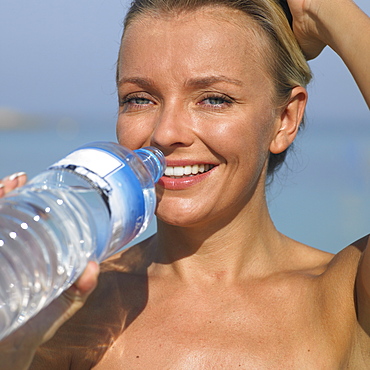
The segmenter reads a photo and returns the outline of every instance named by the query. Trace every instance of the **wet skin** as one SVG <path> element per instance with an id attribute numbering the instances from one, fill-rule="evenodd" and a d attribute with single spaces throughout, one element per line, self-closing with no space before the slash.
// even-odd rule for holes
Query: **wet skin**
<path id="1" fill-rule="evenodd" d="M 41 348 L 32 368 L 41 369 L 45 358 L 49 368 L 96 369 L 211 369 L 215 368 L 276 369 L 320 369 L 363 368 L 370 361 L 360 350 L 369 345 L 369 340 L 357 322 L 354 289 L 357 268 L 366 240 L 349 247 L 336 256 L 303 245 L 280 234 L 271 223 L 265 200 L 265 175 L 269 151 L 282 151 L 294 138 L 307 99 L 304 88 L 294 90 L 289 105 L 282 110 L 275 107 L 273 84 L 263 57 L 266 44 L 247 17 L 226 8 L 207 8 L 193 13 L 164 18 L 140 17 L 126 31 L 121 50 L 118 91 L 120 102 L 117 132 L 120 143 L 132 149 L 153 144 L 165 152 L 170 167 L 196 164 L 213 164 L 208 173 L 187 178 L 165 179 L 158 185 L 158 235 L 103 263 L 98 289 L 89 298 L 87 305 L 62 327 L 54 338 Z M 226 21 L 232 14 L 234 21 Z"/>

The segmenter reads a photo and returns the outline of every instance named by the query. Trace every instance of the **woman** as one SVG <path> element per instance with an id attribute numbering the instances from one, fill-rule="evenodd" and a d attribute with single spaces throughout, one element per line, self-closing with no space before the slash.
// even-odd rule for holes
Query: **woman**
<path id="1" fill-rule="evenodd" d="M 75 285 L 36 317 L 1 343 L 2 361 L 6 361 L 5 369 L 63 369 L 211 369 L 216 368 L 333 369 L 370 367 L 370 317 L 368 237 L 363 238 L 335 256 L 298 243 L 279 233 L 270 219 L 265 199 L 265 180 L 280 164 L 298 132 L 307 99 L 306 85 L 310 78 L 309 70 L 282 10 L 273 0 L 239 1 L 153 1 L 135 2 L 127 16 L 117 67 L 117 82 L 120 108 L 117 125 L 117 136 L 121 144 L 133 149 L 149 144 L 160 148 L 166 155 L 168 167 L 158 186 L 158 231 L 156 235 L 102 264 L 97 284 L 98 267 L 92 262 Z M 370 107 L 370 75 L 368 70 L 370 19 L 349 0 L 289 0 L 295 36 L 308 59 L 317 56 L 325 45 L 332 47 L 349 67 Z M 24 176 L 4 182 L 4 189 L 9 189 L 24 181 Z"/>

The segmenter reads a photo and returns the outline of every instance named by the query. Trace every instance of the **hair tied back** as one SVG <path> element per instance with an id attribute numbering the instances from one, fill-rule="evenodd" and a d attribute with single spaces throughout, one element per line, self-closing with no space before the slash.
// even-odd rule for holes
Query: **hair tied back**
<path id="1" fill-rule="evenodd" d="M 287 2 L 287 0 L 278 0 L 279 3 L 282 8 L 283 9 L 286 16 L 291 27 L 292 27 L 293 19 L 289 6 Z"/>

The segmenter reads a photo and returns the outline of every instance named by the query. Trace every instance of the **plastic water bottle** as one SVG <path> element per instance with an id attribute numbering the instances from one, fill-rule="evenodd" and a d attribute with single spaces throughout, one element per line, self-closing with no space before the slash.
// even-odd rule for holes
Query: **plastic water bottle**
<path id="1" fill-rule="evenodd" d="M 163 174 L 165 167 L 164 155 L 156 148 L 148 147 L 133 151 L 114 143 L 96 142 L 79 148 L 34 178 L 25 186 L 15 190 L 0 200 L 0 340 L 8 335 L 47 305 L 73 283 L 83 271 L 88 261 L 93 260 L 99 262 L 116 252 L 144 231 L 153 217 L 156 204 L 155 184 Z"/>

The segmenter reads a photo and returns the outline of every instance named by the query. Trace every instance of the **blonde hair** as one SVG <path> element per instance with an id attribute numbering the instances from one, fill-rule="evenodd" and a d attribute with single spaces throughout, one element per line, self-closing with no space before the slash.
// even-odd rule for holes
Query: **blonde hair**
<path id="1" fill-rule="evenodd" d="M 209 6 L 224 6 L 241 11 L 250 17 L 258 26 L 269 42 L 270 50 L 267 50 L 267 60 L 266 64 L 270 70 L 270 74 L 274 81 L 276 95 L 275 97 L 277 106 L 284 106 L 289 99 L 292 88 L 299 86 L 305 87 L 309 82 L 311 78 L 311 72 L 309 67 L 289 24 L 291 17 L 288 7 L 285 0 L 241 0 L 134 0 L 131 5 L 125 18 L 123 37 L 126 29 L 138 16 L 150 14 L 157 16 L 163 16 L 163 14 L 168 14 L 193 11 L 202 7 Z M 287 154 L 287 150 L 278 154 L 270 153 L 268 168 L 267 172 L 270 176 L 281 166 Z"/>

